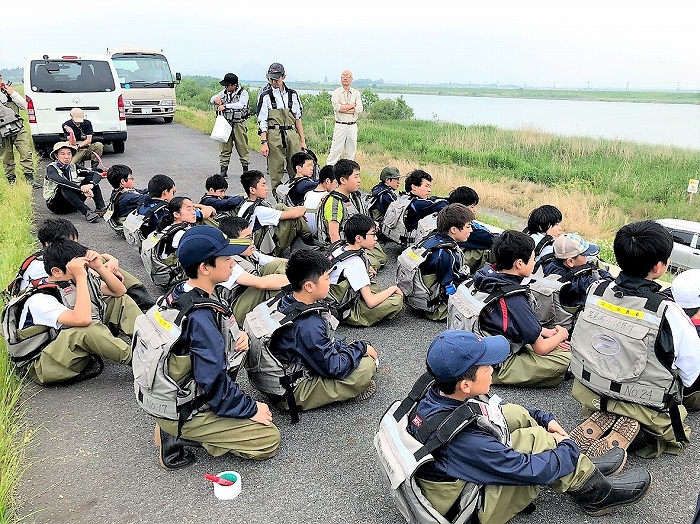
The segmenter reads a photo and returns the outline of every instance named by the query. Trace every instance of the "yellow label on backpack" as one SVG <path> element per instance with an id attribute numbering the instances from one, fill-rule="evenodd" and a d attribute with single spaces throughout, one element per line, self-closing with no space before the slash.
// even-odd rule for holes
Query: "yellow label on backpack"
<path id="1" fill-rule="evenodd" d="M 628 308 L 618 306 L 608 302 L 602 300 L 598 300 L 597 305 L 603 308 L 612 312 L 631 317 L 639 319 L 644 319 L 644 313 L 640 311 L 635 310 Z"/>

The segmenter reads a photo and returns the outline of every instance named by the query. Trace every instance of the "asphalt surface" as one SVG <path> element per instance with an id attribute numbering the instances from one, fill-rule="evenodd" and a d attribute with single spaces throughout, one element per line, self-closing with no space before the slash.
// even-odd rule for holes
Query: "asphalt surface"
<path id="1" fill-rule="evenodd" d="M 215 458 L 197 449 L 197 463 L 187 469 L 169 472 L 159 469 L 153 438 L 154 421 L 139 408 L 134 400 L 131 368 L 107 362 L 105 372 L 96 379 L 68 387 L 27 387 L 24 397 L 27 424 L 35 430 L 27 455 L 28 469 L 19 490 L 20 509 L 27 522 L 114 523 L 150 523 L 221 522 L 260 523 L 272 522 L 403 523 L 377 467 L 372 441 L 379 419 L 392 401 L 403 397 L 424 369 L 425 354 L 431 339 L 445 327 L 404 310 L 398 317 L 371 328 L 358 329 L 340 328 L 339 337 L 370 339 L 378 350 L 381 362 L 376 396 L 362 403 L 349 402 L 304 413 L 299 424 L 291 425 L 288 415 L 273 408 L 274 420 L 283 434 L 279 454 L 271 460 L 258 463 L 227 456 Z M 564 521 L 575 522 L 645 523 L 656 522 L 690 523 L 698 494 L 700 467 L 697 460 L 699 448 L 696 440 L 680 457 L 665 456 L 651 461 L 630 456 L 627 467 L 648 467 L 655 479 L 649 495 L 637 504 L 599 518 L 588 517 L 569 497 L 543 488 L 535 514 L 516 517 L 513 522 L 551 523 Z M 218 147 L 206 135 L 179 125 L 148 124 L 129 125 L 129 138 L 123 155 L 105 154 L 105 164 L 124 163 L 133 169 L 137 187 L 145 187 L 150 176 L 164 172 L 176 180 L 178 195 L 187 195 L 197 201 L 205 191 L 204 179 L 218 171 Z M 494 391 L 510 401 L 555 412 L 564 426 L 570 429 L 581 421 L 579 406 L 570 395 L 571 381 L 557 388 L 540 390 L 493 387 Z M 141 279 L 155 293 L 146 275 L 137 252 L 103 222 L 88 225 L 78 213 L 69 216 L 77 225 L 83 245 L 118 256 L 122 265 Z M 242 475 L 242 494 L 232 501 L 218 501 L 203 474 L 234 470 Z M 394 279 L 398 246 L 387 246 L 390 262 L 379 274 L 380 285 L 387 285 Z M 240 192 L 240 167 L 232 160 L 230 192 Z M 49 214 L 37 190 L 36 223 Z M 251 152 L 251 167 L 264 170 L 264 158 Z M 263 400 L 242 375 L 239 381 L 246 391 Z M 695 433 L 700 427 L 698 414 L 691 414 L 688 420 Z M 101 184 L 105 196 L 110 194 L 106 180 Z M 486 206 L 489 195 L 481 195 Z"/>

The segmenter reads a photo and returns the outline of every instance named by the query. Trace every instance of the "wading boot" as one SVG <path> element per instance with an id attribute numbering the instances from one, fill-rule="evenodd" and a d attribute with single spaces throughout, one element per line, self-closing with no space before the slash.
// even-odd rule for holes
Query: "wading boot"
<path id="1" fill-rule="evenodd" d="M 249 171 L 249 165 L 247 164 L 242 164 L 242 172 L 245 173 Z"/>
<path id="2" fill-rule="evenodd" d="M 154 435 L 155 443 L 159 450 L 159 464 L 163 469 L 170 470 L 185 468 L 195 463 L 196 459 L 195 454 L 186 448 L 184 442 L 176 437 L 162 430 L 158 424 L 156 424 Z"/>
<path id="3" fill-rule="evenodd" d="M 228 166 L 222 166 L 224 165 L 220 166 L 220 175 L 225 178 L 228 176 Z"/>
<path id="4" fill-rule="evenodd" d="M 651 474 L 643 468 L 638 468 L 623 473 L 615 477 L 605 477 L 600 471 L 596 470 L 589 480 L 580 489 L 568 492 L 587 514 L 594 516 L 605 515 L 615 508 L 633 504 L 643 498 L 648 491 L 651 484 Z"/>
<path id="5" fill-rule="evenodd" d="M 148 311 L 155 303 L 153 298 L 142 284 L 138 284 L 133 286 L 127 290 L 127 295 L 131 297 L 140 309 L 144 312 Z"/>
<path id="6" fill-rule="evenodd" d="M 623 468 L 627 459 L 627 451 L 621 448 L 613 448 L 608 452 L 598 457 L 592 458 L 590 460 L 605 477 L 617 475 Z"/>

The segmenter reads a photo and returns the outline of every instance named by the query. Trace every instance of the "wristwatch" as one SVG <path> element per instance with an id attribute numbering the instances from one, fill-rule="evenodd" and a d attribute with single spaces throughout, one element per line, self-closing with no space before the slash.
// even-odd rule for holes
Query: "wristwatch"
<path id="1" fill-rule="evenodd" d="M 266 143 L 269 142 L 265 139 L 262 139 L 261 141 L 261 145 Z"/>

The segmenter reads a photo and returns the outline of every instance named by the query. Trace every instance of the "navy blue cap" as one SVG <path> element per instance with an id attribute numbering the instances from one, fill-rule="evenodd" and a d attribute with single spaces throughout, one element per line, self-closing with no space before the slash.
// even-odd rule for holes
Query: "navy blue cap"
<path id="1" fill-rule="evenodd" d="M 502 362 L 510 355 L 510 345 L 506 338 L 500 335 L 483 338 L 471 332 L 460 330 L 447 330 L 437 336 L 430 345 L 426 361 L 435 378 L 441 382 L 448 382 L 462 378 L 471 367 L 478 365 L 494 365 Z"/>
<path id="2" fill-rule="evenodd" d="M 187 230 L 182 237 L 177 248 L 177 256 L 181 266 L 186 267 L 200 263 L 212 256 L 228 256 L 239 255 L 246 251 L 251 244 L 250 239 L 243 238 L 230 239 L 223 234 L 220 230 L 212 226 L 206 226 L 202 225 L 193 227 Z"/>

